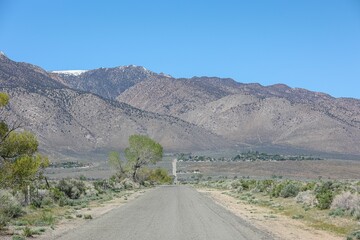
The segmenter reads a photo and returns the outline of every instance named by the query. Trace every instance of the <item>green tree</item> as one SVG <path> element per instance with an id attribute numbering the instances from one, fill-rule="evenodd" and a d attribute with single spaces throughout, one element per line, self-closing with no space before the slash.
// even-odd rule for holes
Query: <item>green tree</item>
<path id="1" fill-rule="evenodd" d="M 116 172 L 116 177 L 121 180 L 125 178 L 126 176 L 126 170 L 124 166 L 124 164 L 120 157 L 120 155 L 118 152 L 112 151 L 114 152 L 110 152 L 108 157 L 108 161 L 112 169 L 113 168 Z"/>
<path id="2" fill-rule="evenodd" d="M 29 185 L 36 179 L 42 176 L 42 171 L 49 163 L 47 158 L 37 153 L 38 149 L 38 142 L 35 136 L 31 133 L 27 131 L 17 132 L 15 131 L 19 125 L 14 123 L 12 127 L 9 127 L 4 118 L 3 112 L 1 112 L 0 118 L 0 186 L 4 188 L 10 188 L 22 190 L 28 185 Z M 1 111 L 9 103 L 9 96 L 5 93 L 0 93 L 0 103 Z"/>
<path id="3" fill-rule="evenodd" d="M 163 154 L 163 147 L 158 143 L 153 140 L 147 136 L 141 135 L 133 135 L 129 137 L 129 147 L 125 149 L 125 156 L 128 161 L 127 166 L 129 170 L 134 181 L 138 182 L 137 174 L 140 168 L 147 165 L 151 164 L 155 164 L 156 162 L 161 161 Z"/>

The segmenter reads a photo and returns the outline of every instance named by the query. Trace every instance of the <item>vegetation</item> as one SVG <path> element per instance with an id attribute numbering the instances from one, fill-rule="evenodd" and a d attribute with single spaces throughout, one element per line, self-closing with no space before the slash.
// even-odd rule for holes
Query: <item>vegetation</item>
<path id="1" fill-rule="evenodd" d="M 254 204 L 266 207 L 271 208 L 273 213 L 283 214 L 295 219 L 300 219 L 312 226 L 316 228 L 331 231 L 341 235 L 349 235 L 348 239 L 357 239 L 359 233 L 353 230 L 357 230 L 357 222 L 360 218 L 360 182 L 356 181 L 324 181 L 322 180 L 306 181 L 283 179 L 260 179 L 241 178 L 243 179 L 226 180 L 222 179 L 215 181 L 201 181 L 196 184 L 201 187 L 214 188 L 224 190 L 228 190 L 226 193 L 248 204 Z M 336 221 L 337 218 L 343 218 L 343 221 Z"/>
<path id="2" fill-rule="evenodd" d="M 163 169 L 158 169 L 152 170 L 147 168 L 148 165 L 153 165 L 162 160 L 163 153 L 163 149 L 161 145 L 150 138 L 146 136 L 140 135 L 133 135 L 129 137 L 129 147 L 125 149 L 125 157 L 127 161 L 126 164 L 122 161 L 118 152 L 111 152 L 109 155 L 109 163 L 112 168 L 116 171 L 115 178 L 122 180 L 127 178 L 131 178 L 133 182 L 139 183 L 144 185 L 147 182 L 163 184 L 172 182 L 172 178 L 168 174 L 167 170 Z"/>
<path id="3" fill-rule="evenodd" d="M 66 162 L 62 162 L 50 163 L 49 168 L 80 168 L 89 167 L 89 164 L 87 164 L 79 162 L 68 161 Z"/>
<path id="4" fill-rule="evenodd" d="M 322 160 L 321 158 L 309 156 L 297 155 L 285 155 L 273 154 L 261 153 L 257 151 L 249 151 L 247 152 L 241 153 L 235 156 L 236 157 L 229 158 L 221 157 L 217 158 L 206 156 L 202 156 L 194 155 L 194 157 L 191 153 L 185 154 L 186 153 L 181 153 L 177 155 L 178 160 L 187 161 L 202 162 L 206 161 L 210 162 L 223 161 L 231 162 L 242 161 L 252 161 L 250 162 L 259 161 L 284 161 L 288 160 L 293 161 L 316 160 Z"/>
<path id="5" fill-rule="evenodd" d="M 2 203 L 0 209 L 0 228 L 5 227 L 8 221 L 21 215 L 22 213 L 20 202 L 30 203 L 30 190 L 36 183 L 42 179 L 42 170 L 48 166 L 49 162 L 47 158 L 37 153 L 38 147 L 38 143 L 36 138 L 32 133 L 25 131 L 16 131 L 20 126 L 20 124 L 14 123 L 10 126 L 3 111 L 9 101 L 8 95 L 4 93 L 0 93 L 0 105 L 1 109 L 0 130 L 0 183 L 1 189 L 0 198 Z M 18 199 L 14 198 L 13 194 L 18 194 L 18 196 L 25 196 Z"/>
<path id="6" fill-rule="evenodd" d="M 137 173 L 140 168 L 149 164 L 154 164 L 162 159 L 163 153 L 163 147 L 158 143 L 146 136 L 138 135 L 133 135 L 129 137 L 129 147 L 125 149 L 125 155 L 128 161 L 127 163 L 129 171 L 131 171 L 133 181 L 137 182 L 138 178 Z"/>

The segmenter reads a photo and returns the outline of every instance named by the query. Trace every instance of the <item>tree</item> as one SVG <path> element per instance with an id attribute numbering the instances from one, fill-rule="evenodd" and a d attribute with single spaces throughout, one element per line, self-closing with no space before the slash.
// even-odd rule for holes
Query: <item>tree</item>
<path id="1" fill-rule="evenodd" d="M 129 169 L 134 182 L 138 182 L 137 173 L 140 168 L 149 164 L 154 164 L 162 159 L 163 153 L 163 147 L 158 143 L 153 140 L 147 136 L 141 135 L 133 135 L 129 137 L 129 147 L 125 149 L 125 156 L 128 161 L 127 166 Z"/>
<path id="2" fill-rule="evenodd" d="M 121 180 L 126 177 L 126 171 L 123 162 L 120 157 L 120 154 L 117 152 L 110 152 L 108 157 L 108 161 L 110 165 L 116 172 L 116 177 Z"/>
<path id="3" fill-rule="evenodd" d="M 31 133 L 27 131 L 18 132 L 19 124 L 13 124 L 11 128 L 6 122 L 3 112 L 0 111 L 1 115 L 0 116 L 0 187 L 23 190 L 36 179 L 42 176 L 42 171 L 49 163 L 47 158 L 37 153 L 38 149 L 38 142 L 35 136 Z M 0 93 L 0 104 L 1 110 L 9 103 L 9 96 L 5 93 Z"/>

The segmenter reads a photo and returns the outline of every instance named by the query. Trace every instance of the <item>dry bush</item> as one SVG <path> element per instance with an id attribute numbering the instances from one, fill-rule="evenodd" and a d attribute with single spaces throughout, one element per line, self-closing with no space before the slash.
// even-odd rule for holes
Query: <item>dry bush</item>
<path id="1" fill-rule="evenodd" d="M 312 207 L 317 205 L 317 200 L 315 194 L 314 195 L 313 191 L 308 190 L 303 192 L 298 193 L 298 194 L 295 199 L 297 203 L 300 203 L 305 204 Z"/>
<path id="2" fill-rule="evenodd" d="M 20 216 L 24 213 L 22 209 L 21 205 L 16 199 L 9 191 L 3 190 L 0 189 L 0 229 L 6 226 L 8 222 L 12 219 Z"/>
<path id="3" fill-rule="evenodd" d="M 342 209 L 349 213 L 350 215 L 355 217 L 356 219 L 360 219 L 360 195 L 358 194 L 354 194 L 350 192 L 344 192 L 344 193 L 337 195 L 334 199 L 331 206 L 331 209 Z"/>

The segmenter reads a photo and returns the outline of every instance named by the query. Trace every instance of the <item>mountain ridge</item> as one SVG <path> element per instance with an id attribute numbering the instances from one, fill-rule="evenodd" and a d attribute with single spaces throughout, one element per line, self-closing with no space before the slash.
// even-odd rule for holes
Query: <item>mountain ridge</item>
<path id="1" fill-rule="evenodd" d="M 112 68 L 103 68 L 88 70 L 79 74 L 67 74 L 46 71 L 39 67 L 31 64 L 15 62 L 2 55 L 0 59 L 0 90 L 9 92 L 11 96 L 10 112 L 29 124 L 28 128 L 38 134 L 44 150 L 51 152 L 55 151 L 89 152 L 97 149 L 116 148 L 122 149 L 126 147 L 128 136 L 135 133 L 148 135 L 161 143 L 169 151 L 187 151 L 225 149 L 241 149 L 267 146 L 280 149 L 302 149 L 309 152 L 360 155 L 360 110 L 360 100 L 352 98 L 335 98 L 325 93 L 314 92 L 299 88 L 292 88 L 284 84 L 277 84 L 266 86 L 256 83 L 240 83 L 230 78 L 207 77 L 175 78 L 165 74 L 152 72 L 143 67 L 131 65 Z"/>

